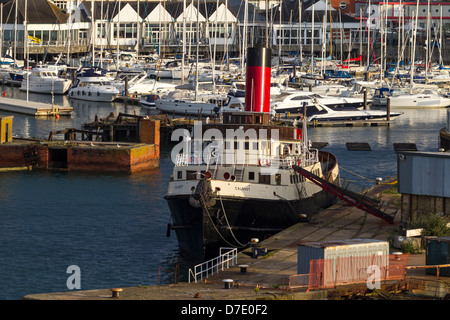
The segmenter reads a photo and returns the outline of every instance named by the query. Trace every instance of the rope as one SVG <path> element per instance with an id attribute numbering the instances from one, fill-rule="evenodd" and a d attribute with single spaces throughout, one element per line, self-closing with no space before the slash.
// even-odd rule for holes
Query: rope
<path id="1" fill-rule="evenodd" d="M 230 232 L 235 241 L 242 247 L 246 246 L 245 245 L 239 242 L 236 238 L 234 234 L 227 218 L 227 217 L 223 204 L 222 199 L 220 194 L 219 193 L 219 197 L 221 204 L 221 205 L 224 215 L 228 228 L 229 226 Z"/>
<path id="2" fill-rule="evenodd" d="M 339 166 L 340 169 L 344 169 L 343 170 L 355 175 L 363 179 L 373 182 L 377 182 L 377 180 L 370 179 L 353 172 L 344 168 L 341 166 Z M 385 183 L 380 183 L 378 184 L 393 185 L 397 183 L 397 180 L 394 180 L 396 181 Z M 349 181 L 351 181 L 350 179 Z"/>
<path id="3" fill-rule="evenodd" d="M 202 204 L 209 218 L 211 223 L 218 234 L 222 239 L 222 240 L 228 244 L 228 245 L 233 246 L 230 242 L 226 240 L 217 228 L 214 222 L 213 222 L 208 209 L 204 204 L 203 200 L 203 196 L 201 193 L 200 195 L 202 199 Z"/>

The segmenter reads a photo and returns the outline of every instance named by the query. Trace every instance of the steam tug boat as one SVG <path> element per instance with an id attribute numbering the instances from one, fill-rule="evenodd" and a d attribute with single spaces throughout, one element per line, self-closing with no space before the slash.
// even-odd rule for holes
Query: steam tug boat
<path id="1" fill-rule="evenodd" d="M 180 252 L 194 259 L 203 259 L 217 255 L 220 247 L 236 247 L 242 249 L 248 246 L 252 238 L 264 239 L 298 222 L 305 221 L 322 208 L 330 206 L 337 198 L 293 170 L 292 165 L 298 166 L 331 183 L 339 184 L 339 171 L 336 157 L 330 153 L 310 148 L 306 130 L 306 116 L 301 124 L 301 128 L 270 125 L 270 49 L 262 47 L 249 48 L 247 61 L 246 94 L 245 112 L 223 113 L 223 122 L 219 124 L 203 124 L 199 122 L 194 126 L 192 134 L 187 131 L 174 139 L 184 138 L 174 149 L 172 157 L 175 164 L 166 196 L 171 213 L 171 221 L 168 232 L 174 230 L 178 240 Z"/>

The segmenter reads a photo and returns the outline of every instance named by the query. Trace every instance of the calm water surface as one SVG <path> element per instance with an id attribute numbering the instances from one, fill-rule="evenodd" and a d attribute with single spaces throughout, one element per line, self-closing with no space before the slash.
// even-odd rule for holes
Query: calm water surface
<path id="1" fill-rule="evenodd" d="M 140 173 L 131 174 L 56 172 L 50 171 L 12 172 L 0 173 L 0 299 L 19 299 L 26 294 L 67 291 L 66 280 L 71 275 L 65 272 L 69 266 L 76 265 L 81 269 L 81 290 L 156 284 L 173 282 L 175 265 L 181 265 L 181 277 L 186 279 L 189 262 L 179 257 L 176 238 L 173 231 L 170 238 L 166 237 L 166 227 L 170 220 L 169 210 L 164 199 L 173 165 L 170 159 L 170 146 L 162 146 L 160 162 L 160 168 Z M 337 128 L 311 128 L 308 132 L 310 140 L 330 143 L 325 149 L 336 154 L 341 168 L 342 177 L 352 181 L 356 189 L 372 185 L 376 177 L 389 177 L 396 174 L 396 157 L 392 143 L 401 142 L 415 142 L 420 151 L 437 151 L 439 131 L 446 124 L 447 111 L 443 109 L 429 110 L 408 110 L 389 127 Z M 30 116 L 14 114 L 13 132 L 15 136 L 47 138 L 50 132 L 70 128 L 81 128 L 83 123 L 93 121 L 95 116 L 105 117 L 113 111 L 117 116 L 119 112 L 142 114 L 148 113 L 137 106 L 118 103 L 92 103 L 68 100 L 66 96 L 56 96 L 55 103 L 74 106 L 74 114 L 72 118 L 50 119 L 36 119 Z M 369 142 L 373 151 L 347 151 L 345 142 Z M 2 87 L 9 97 L 26 99 L 26 94 L 14 88 Z M 51 96 L 30 93 L 29 100 L 51 102 Z"/>

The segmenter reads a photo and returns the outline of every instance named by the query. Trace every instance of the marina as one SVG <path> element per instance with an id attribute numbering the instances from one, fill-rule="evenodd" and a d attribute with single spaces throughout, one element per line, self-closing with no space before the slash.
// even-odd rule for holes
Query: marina
<path id="1" fill-rule="evenodd" d="M 270 4 L 270 10 L 262 10 L 262 2 L 185 4 L 130 1 L 114 3 L 40 0 L 34 3 L 14 1 L 0 8 L 11 14 L 2 17 L 2 44 L 10 46 L 14 36 L 14 57 L 1 68 L 0 128 L 0 265 L 1 300 L 234 300 L 238 299 L 311 300 L 394 300 L 449 299 L 447 251 L 438 249 L 448 244 L 450 208 L 447 177 L 450 123 L 446 37 L 442 18 L 419 15 L 426 32 L 418 26 L 419 12 L 404 12 L 411 4 L 396 6 L 398 17 L 387 17 L 388 4 L 377 3 L 373 8 L 337 5 L 321 1 Z M 367 281 L 370 267 L 378 270 L 376 286 Z M 37 3 L 46 14 L 38 28 L 39 14 L 30 8 Z M 406 20 L 415 26 L 402 29 Z M 267 29 L 269 14 L 273 27 Z M 431 222 L 439 225 L 430 231 Z"/>
<path id="2" fill-rule="evenodd" d="M 42 258 L 36 259 L 34 254 L 26 250 L 16 254 L 7 260 L 8 269 L 13 270 L 13 265 L 22 264 L 19 275 L 27 281 L 22 283 L 4 278 L 1 280 L 11 289 L 4 292 L 2 299 L 18 299 L 27 295 L 48 292 L 67 292 L 65 272 L 67 266 L 76 262 L 84 271 L 82 290 L 90 290 L 117 287 L 127 288 L 142 284 L 172 283 L 176 265 L 181 264 L 181 281 L 187 281 L 188 268 L 193 264 L 180 258 L 175 237 L 166 238 L 166 226 L 170 219 L 167 204 L 163 198 L 168 188 L 168 177 L 174 167 L 170 155 L 171 145 L 162 144 L 159 168 L 144 173 L 128 175 L 105 173 L 68 173 L 31 171 L 2 173 L 2 178 L 10 182 L 6 198 L 2 203 L 2 219 L 16 226 L 3 232 L 3 237 L 13 240 L 18 230 L 28 229 L 28 236 L 20 241 L 8 241 L 2 249 L 3 256 L 18 246 L 26 245 L 40 253 Z M 311 141 L 327 141 L 323 149 L 334 153 L 340 159 L 341 177 L 353 181 L 349 184 L 357 190 L 374 185 L 376 177 L 388 177 L 396 174 L 396 155 L 393 145 L 400 142 L 414 142 L 416 149 L 423 151 L 434 151 L 438 149 L 439 130 L 446 126 L 446 109 L 408 110 L 390 126 L 364 127 L 311 127 L 308 132 Z M 73 117 L 56 119 L 52 118 L 44 120 L 19 114 L 14 115 L 14 136 L 39 137 L 48 137 L 50 131 L 62 130 L 68 127 L 80 128 L 85 123 L 92 122 L 96 115 L 104 118 L 112 112 L 132 114 L 142 111 L 138 106 L 114 103 L 95 105 L 76 103 Z M 60 216 L 59 207 L 65 207 L 66 217 L 80 227 L 74 230 L 71 224 L 58 219 L 59 228 L 51 228 L 45 241 L 41 240 L 42 234 L 39 226 Z M 359 135 L 371 146 L 371 151 L 352 151 L 347 149 L 346 142 L 354 141 Z M 124 203 L 133 203 L 134 210 L 128 212 L 129 227 L 122 221 L 126 218 L 122 215 Z M 19 99 L 25 94 L 13 88 L 5 87 L 9 94 Z M 149 223 L 131 223 L 132 216 L 136 222 L 151 219 L 157 222 L 149 233 Z M 117 269 L 114 277 L 105 277 L 112 262 Z M 32 209 L 32 203 L 37 203 L 35 218 L 26 214 Z M 77 221 L 80 215 L 88 215 L 97 220 Z M 115 228 L 115 237 L 99 231 Z M 106 239 L 112 244 L 122 243 L 118 248 L 108 249 Z M 88 249 L 84 244 L 87 239 L 97 250 Z M 64 250 L 66 240 L 72 243 L 70 251 Z M 63 272 L 61 280 L 54 279 L 54 274 Z M 97 210 L 100 202 L 109 209 Z M 63 95 L 58 103 L 69 103 Z M 347 171 L 361 175 L 371 180 L 362 179 Z M 147 244 L 156 242 L 163 250 Z M 41 95 L 32 95 L 34 99 L 46 99 Z M 133 244 L 124 240 L 129 237 L 135 239 Z M 165 270 L 172 270 L 158 275 L 161 267 Z M 411 131 L 411 126 L 418 127 L 421 131 Z M 7 212 L 21 212 L 11 217 Z M 155 262 L 148 266 L 149 256 Z M 46 247 L 54 248 L 53 253 L 48 252 Z M 111 294 L 109 289 L 105 289 L 105 296 Z M 103 215 L 104 210 L 108 212 L 109 219 Z M 71 233 L 70 239 L 65 237 L 64 233 Z M 20 199 L 26 190 L 25 201 Z M 33 283 L 32 279 L 39 278 L 39 282 Z M 190 290 L 195 290 L 195 286 L 190 285 Z M 134 248 L 131 252 L 127 243 Z M 53 267 L 47 270 L 49 262 Z M 125 253 L 126 261 L 121 261 Z M 149 271 L 141 273 L 142 268 Z M 59 192 L 66 188 L 68 192 Z M 118 190 L 127 190 L 123 194 Z M 222 289 L 222 283 L 216 287 Z M 61 246 L 54 244 L 61 241 Z M 95 268 L 100 271 L 92 273 Z M 126 293 L 120 296 L 125 299 Z M 32 180 L 34 187 L 30 189 Z"/>

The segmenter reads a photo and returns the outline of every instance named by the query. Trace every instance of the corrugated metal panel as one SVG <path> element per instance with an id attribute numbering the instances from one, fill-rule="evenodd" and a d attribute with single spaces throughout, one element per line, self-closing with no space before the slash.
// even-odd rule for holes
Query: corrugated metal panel
<path id="1" fill-rule="evenodd" d="M 324 257 L 324 251 L 321 247 L 313 246 L 307 246 L 300 245 L 299 244 L 298 249 L 297 273 L 298 274 L 308 274 L 310 269 L 310 260 L 321 259 L 325 258 Z"/>
<path id="2" fill-rule="evenodd" d="M 389 255 L 389 243 L 385 241 L 373 239 L 350 239 L 346 240 L 319 242 L 300 243 L 298 246 L 298 257 L 297 274 L 304 274 L 309 273 L 310 260 L 315 259 L 333 259 L 336 261 L 338 257 L 348 257 L 353 256 L 353 257 L 377 255 Z"/>
<path id="3" fill-rule="evenodd" d="M 450 197 L 450 153 L 436 152 L 399 152 L 397 157 L 398 173 L 398 192 L 405 194 L 424 195 L 442 197 Z"/>
<path id="4" fill-rule="evenodd" d="M 426 265 L 431 265 L 450 264 L 450 237 L 441 237 L 443 238 L 428 239 L 426 245 Z M 440 268 L 440 275 L 450 276 L 450 268 Z M 426 273 L 436 275 L 438 271 L 435 269 L 426 269 Z"/>

